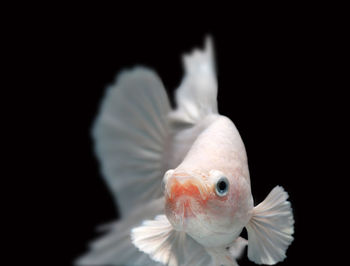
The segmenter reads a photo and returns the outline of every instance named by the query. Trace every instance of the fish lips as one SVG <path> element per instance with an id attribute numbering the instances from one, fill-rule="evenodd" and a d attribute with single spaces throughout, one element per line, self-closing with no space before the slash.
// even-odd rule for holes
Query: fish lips
<path id="1" fill-rule="evenodd" d="M 168 179 L 165 189 L 165 196 L 166 200 L 165 211 L 168 219 L 177 230 L 187 231 L 185 230 L 190 222 L 191 218 L 195 218 L 198 214 L 202 213 L 205 208 L 206 203 L 208 199 L 208 189 L 205 183 L 195 178 L 186 176 L 181 176 L 177 175 Z"/>
<path id="2" fill-rule="evenodd" d="M 171 201 L 176 201 L 183 197 L 187 197 L 196 198 L 201 201 L 204 201 L 208 199 L 209 193 L 208 187 L 202 179 L 195 177 L 189 176 L 185 174 L 180 174 L 176 173 L 171 177 L 167 178 L 165 188 L 165 197 Z"/>

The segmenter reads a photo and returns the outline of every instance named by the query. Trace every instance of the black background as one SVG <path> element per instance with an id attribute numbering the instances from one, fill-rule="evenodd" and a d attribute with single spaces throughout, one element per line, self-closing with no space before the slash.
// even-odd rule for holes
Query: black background
<path id="1" fill-rule="evenodd" d="M 36 150 L 37 143 L 33 141 L 38 174 L 45 178 L 40 184 L 42 195 L 34 204 L 39 207 L 40 217 L 33 233 L 37 238 L 43 236 L 39 243 L 33 244 L 37 262 L 64 265 L 69 265 L 74 258 L 86 251 L 87 244 L 97 236 L 94 228 L 119 217 L 111 196 L 102 179 L 94 153 L 90 130 L 106 86 L 112 83 L 120 70 L 138 65 L 150 66 L 159 74 L 171 98 L 183 75 L 181 55 L 203 45 L 204 38 L 208 33 L 213 37 L 215 46 L 219 89 L 218 102 L 220 113 L 229 117 L 239 130 L 247 149 L 253 194 L 256 203 L 261 202 L 275 185 L 282 185 L 289 194 L 295 217 L 295 239 L 287 253 L 287 259 L 279 265 L 297 265 L 325 259 L 315 245 L 321 245 L 330 228 L 322 226 L 322 235 L 317 227 L 326 218 L 322 209 L 330 203 L 321 196 L 324 190 L 317 188 L 327 173 L 323 158 L 329 145 L 325 131 L 335 123 L 329 111 L 335 103 L 329 87 L 334 87 L 334 76 L 331 70 L 337 45 L 332 42 L 339 36 L 328 23 L 327 18 L 308 19 L 308 15 L 268 17 L 233 19 L 227 16 L 221 24 L 213 19 L 195 19 L 168 24 L 161 20 L 152 23 L 146 18 L 136 21 L 134 17 L 121 21 L 111 16 L 88 14 L 77 16 L 73 15 L 58 17 L 46 27 L 29 36 L 35 40 L 36 51 L 40 52 L 39 68 L 35 69 L 38 85 L 43 85 L 44 90 L 34 90 L 40 107 L 37 113 L 42 129 L 36 136 L 44 148 Z M 239 261 L 240 265 L 255 265 L 245 256 Z M 33 211 L 24 209 L 24 215 L 31 217 Z M 45 20 L 39 20 L 36 25 L 43 26 Z M 39 58 L 34 52 L 31 59 Z M 333 189 L 330 182 L 328 188 Z"/>

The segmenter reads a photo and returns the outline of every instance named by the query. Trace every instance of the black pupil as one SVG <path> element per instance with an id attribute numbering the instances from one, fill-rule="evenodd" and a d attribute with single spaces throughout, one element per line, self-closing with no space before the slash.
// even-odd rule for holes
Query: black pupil
<path id="1" fill-rule="evenodd" d="M 226 190 L 226 186 L 227 186 L 225 181 L 220 181 L 218 185 L 219 190 L 221 191 L 225 191 Z"/>

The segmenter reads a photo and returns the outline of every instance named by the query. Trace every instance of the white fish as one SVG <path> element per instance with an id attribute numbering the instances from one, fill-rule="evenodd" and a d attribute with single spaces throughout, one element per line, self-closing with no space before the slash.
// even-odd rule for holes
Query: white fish
<path id="1" fill-rule="evenodd" d="M 248 258 L 258 264 L 274 264 L 284 259 L 286 251 L 293 239 L 294 221 L 288 195 L 279 185 L 274 188 L 262 203 L 254 207 L 250 184 L 250 179 L 245 148 L 237 129 L 230 119 L 218 113 L 217 102 L 217 82 L 214 68 L 213 51 L 211 39 L 207 38 L 204 50 L 195 50 L 189 55 L 183 56 L 185 75 L 176 93 L 177 108 L 172 110 L 162 83 L 154 71 L 141 67 L 123 72 L 108 90 L 93 129 L 97 155 L 101 162 L 103 174 L 112 192 L 116 197 L 122 219 L 107 226 L 109 233 L 93 243 L 89 252 L 77 260 L 78 265 L 204 265 L 237 265 L 236 259 L 248 244 Z M 239 236 L 245 226 L 248 233 L 248 241 Z"/>

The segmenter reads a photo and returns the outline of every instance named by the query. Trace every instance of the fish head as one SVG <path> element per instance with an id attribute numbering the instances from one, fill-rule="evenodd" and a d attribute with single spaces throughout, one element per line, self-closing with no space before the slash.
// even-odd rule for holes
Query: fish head
<path id="1" fill-rule="evenodd" d="M 219 241 L 228 242 L 227 238 L 237 237 L 249 220 L 251 216 L 251 211 L 253 207 L 253 202 L 249 185 L 244 178 L 238 175 L 229 174 L 218 170 L 212 170 L 207 173 L 196 171 L 170 170 L 165 174 L 163 181 L 163 188 L 165 196 L 165 214 L 175 230 L 184 231 L 197 240 L 202 241 L 209 246 L 214 241 L 213 245 L 217 245 Z"/>

